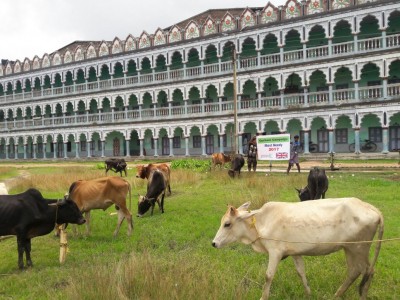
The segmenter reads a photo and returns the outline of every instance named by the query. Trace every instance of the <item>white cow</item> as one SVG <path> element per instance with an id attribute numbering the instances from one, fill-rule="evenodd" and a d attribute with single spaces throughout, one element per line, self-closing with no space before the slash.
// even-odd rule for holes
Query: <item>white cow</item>
<path id="1" fill-rule="evenodd" d="M 269 260 L 263 294 L 261 299 L 268 299 L 271 283 L 280 260 L 288 256 L 292 256 L 298 273 L 303 283 L 306 294 L 310 295 L 310 289 L 307 282 L 302 255 L 316 256 L 329 254 L 344 248 L 348 270 L 348 277 L 336 292 L 335 296 L 341 297 L 352 283 L 362 274 L 363 278 L 359 287 L 360 299 L 366 299 L 369 286 L 371 282 L 374 270 L 373 268 L 378 258 L 381 242 L 376 242 L 375 255 L 371 264 L 369 262 L 369 254 L 371 243 L 364 243 L 360 241 L 372 241 L 379 227 L 378 239 L 381 240 L 383 235 L 383 216 L 377 208 L 356 198 L 341 198 L 339 199 L 331 199 L 308 201 L 296 203 L 270 202 L 263 205 L 260 209 L 252 211 L 248 210 L 250 203 L 245 203 L 237 209 L 230 206 L 221 221 L 221 225 L 212 243 L 214 247 L 219 248 L 233 242 L 239 241 L 245 244 L 251 244 L 254 250 L 258 252 L 265 252 L 269 254 Z"/>

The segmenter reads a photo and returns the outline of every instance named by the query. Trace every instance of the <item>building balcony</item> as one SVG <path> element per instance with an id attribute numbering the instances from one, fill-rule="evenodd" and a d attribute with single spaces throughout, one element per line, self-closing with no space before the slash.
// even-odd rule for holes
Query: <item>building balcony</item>
<path id="1" fill-rule="evenodd" d="M 202 64 L 196 67 L 185 67 L 180 69 L 157 72 L 153 69 L 151 73 L 143 74 L 139 71 L 137 76 L 127 76 L 106 80 L 100 80 L 78 84 L 64 85 L 61 87 L 42 88 L 37 90 L 6 93 L 0 97 L 0 104 L 9 104 L 31 100 L 38 100 L 49 99 L 64 96 L 84 95 L 99 92 L 110 91 L 129 88 L 135 88 L 158 84 L 169 84 L 184 80 L 191 80 L 207 78 L 211 76 L 223 76 L 232 74 L 233 67 L 231 61 L 219 61 L 218 63 L 210 64 Z M 302 49 L 291 51 L 283 51 L 282 47 L 280 52 L 267 55 L 262 55 L 259 51 L 257 56 L 251 57 L 239 57 L 237 61 L 237 72 L 250 72 L 280 66 L 284 66 L 292 64 L 301 64 L 313 62 L 317 60 L 336 59 L 339 57 L 367 53 L 372 53 L 378 51 L 396 49 L 400 48 L 400 34 L 395 35 L 385 36 L 341 43 L 332 43 L 317 47 L 307 48 L 304 44 Z"/>
<path id="2" fill-rule="evenodd" d="M 68 116 L 35 117 L 30 119 L 12 120 L 5 120 L 0 123 L 0 132 L 53 128 L 59 128 L 75 126 L 103 125 L 110 124 L 126 123 L 157 122 L 161 120 L 169 120 L 200 119 L 218 117 L 231 116 L 233 112 L 234 103 L 232 100 L 192 105 L 188 105 L 186 100 L 182 106 L 172 106 L 170 102 L 168 107 L 162 107 L 144 108 L 140 105 L 137 109 L 120 111 L 79 114 Z M 238 114 L 258 114 L 283 111 L 293 109 L 304 109 L 328 106 L 339 106 L 347 104 L 355 104 L 359 105 L 373 101 L 381 101 L 382 103 L 400 98 L 400 83 L 387 85 L 386 88 L 382 85 L 335 90 L 322 91 L 318 92 L 305 92 L 294 94 L 284 94 L 282 90 L 280 95 L 268 97 L 261 97 L 261 95 L 256 99 L 244 99 L 240 96 L 237 102 L 238 110 Z"/>

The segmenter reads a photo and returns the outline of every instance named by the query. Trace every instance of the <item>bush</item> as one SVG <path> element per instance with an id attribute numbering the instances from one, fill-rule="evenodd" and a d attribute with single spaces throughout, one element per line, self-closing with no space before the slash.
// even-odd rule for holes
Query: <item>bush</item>
<path id="1" fill-rule="evenodd" d="M 171 163 L 171 169 L 186 169 L 196 171 L 205 172 L 210 170 L 211 164 L 210 160 L 189 159 L 183 159 L 181 160 L 176 160 Z"/>

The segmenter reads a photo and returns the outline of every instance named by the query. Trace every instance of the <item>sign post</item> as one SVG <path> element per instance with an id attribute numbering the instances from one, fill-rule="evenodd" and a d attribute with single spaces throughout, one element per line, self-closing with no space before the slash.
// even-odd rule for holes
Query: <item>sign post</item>
<path id="1" fill-rule="evenodd" d="M 267 135 L 257 136 L 258 154 L 258 160 L 270 160 L 270 172 L 272 167 L 272 161 L 276 161 L 289 160 L 290 156 L 290 134 L 280 134 L 276 135 Z"/>

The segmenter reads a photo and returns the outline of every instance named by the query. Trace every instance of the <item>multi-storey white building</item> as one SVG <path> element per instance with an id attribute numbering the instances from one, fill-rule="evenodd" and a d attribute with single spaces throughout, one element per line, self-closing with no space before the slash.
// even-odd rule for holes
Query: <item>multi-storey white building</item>
<path id="1" fill-rule="evenodd" d="M 288 0 L 284 6 L 275 7 L 270 1 L 264 7 L 209 10 L 165 29 L 160 28 L 152 34 L 145 31 L 138 37 L 129 36 L 123 40 L 74 42 L 55 52 L 31 59 L 12 61 L 3 60 L 0 66 L 0 157 L 4 159 L 89 157 L 93 156 L 180 155 L 204 155 L 220 151 L 230 151 L 234 143 L 234 86 L 237 90 L 237 124 L 239 151 L 243 153 L 248 138 L 258 133 L 283 133 L 300 134 L 306 154 L 310 151 L 309 142 L 314 141 L 313 152 L 363 152 L 366 139 L 374 141 L 377 146 L 373 151 L 386 153 L 400 147 L 400 0 Z M 237 80 L 234 85 L 232 56 L 236 53 Z"/>

